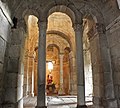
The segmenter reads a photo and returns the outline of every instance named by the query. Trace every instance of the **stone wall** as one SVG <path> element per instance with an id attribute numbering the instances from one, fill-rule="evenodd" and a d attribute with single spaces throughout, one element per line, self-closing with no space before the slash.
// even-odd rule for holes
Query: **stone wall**
<path id="1" fill-rule="evenodd" d="M 4 81 L 5 69 L 5 57 L 6 59 L 5 54 L 6 48 L 9 41 L 9 37 L 10 33 L 11 23 L 10 24 L 11 21 L 9 19 L 9 10 L 7 9 L 7 5 L 5 8 L 1 1 L 0 2 L 0 108 L 3 100 L 3 95 L 2 97 L 4 89 L 3 88 Z"/>
<path id="2" fill-rule="evenodd" d="M 112 67 L 113 73 L 114 87 L 115 93 L 115 97 L 117 98 L 119 106 L 120 108 L 120 94 L 119 96 L 120 88 L 120 16 L 118 17 L 113 21 L 106 27 L 107 33 L 107 37 L 109 45 L 111 56 Z"/>
<path id="3" fill-rule="evenodd" d="M 5 87 L 4 85 L 5 90 L 4 93 L 4 97 L 3 108 L 9 108 L 7 107 L 14 108 L 22 108 L 21 103 L 23 98 L 23 81 L 24 69 L 22 55 L 24 54 L 22 44 L 24 43 L 22 43 L 24 39 L 24 37 L 23 39 L 24 34 L 23 30 L 19 28 L 20 29 L 12 29 L 11 34 L 11 40 L 7 48 L 7 55 L 8 55 L 6 68 L 5 72 L 6 71 L 4 83 Z"/>
<path id="4" fill-rule="evenodd" d="M 104 88 L 103 84 L 104 86 L 103 77 L 103 73 L 101 63 L 100 51 L 99 40 L 99 35 L 98 37 L 97 35 L 93 37 L 90 41 L 90 45 L 91 59 L 92 66 L 93 80 L 93 101 L 95 108 L 97 107 L 99 108 L 103 108 L 102 106 L 103 102 L 102 104 L 102 99 L 104 95 Z"/>
<path id="5" fill-rule="evenodd" d="M 0 1 L 0 37 L 0 70 L 0 79 L 3 81 L 0 81 L 0 83 L 4 83 L 2 84 L 0 84 L 0 97 L 3 97 L 1 101 L 0 99 L 0 102 L 2 102 L 2 106 L 0 106 L 0 107 L 5 108 L 22 108 L 21 104 L 23 96 L 23 71 L 24 69 L 22 59 L 23 56 L 21 55 L 24 54 L 23 50 L 24 42 L 23 44 L 24 37 L 24 33 L 22 28 L 15 29 L 11 29 L 13 26 L 11 18 L 10 12 L 6 3 L 3 3 Z M 20 21 L 21 25 L 23 24 Z M 2 95 L 1 93 L 2 90 Z M 21 53 L 22 51 L 22 54 Z"/>
<path id="6" fill-rule="evenodd" d="M 103 15 L 105 21 L 104 21 L 106 26 L 107 25 L 108 25 L 115 19 L 119 16 L 120 12 L 118 5 L 117 0 L 101 0 L 102 2 L 102 4 L 98 6 L 101 8 L 99 8 Z M 99 3 L 98 1 L 97 3 Z"/>

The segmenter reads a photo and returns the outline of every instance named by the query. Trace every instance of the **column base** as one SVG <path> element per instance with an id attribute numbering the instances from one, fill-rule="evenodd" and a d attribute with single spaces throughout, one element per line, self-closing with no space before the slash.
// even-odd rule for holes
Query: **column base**
<path id="1" fill-rule="evenodd" d="M 47 106 L 37 106 L 34 108 L 47 108 Z"/>
<path id="2" fill-rule="evenodd" d="M 65 95 L 65 94 L 63 90 L 59 90 L 58 93 L 59 96 Z"/>
<path id="3" fill-rule="evenodd" d="M 75 108 L 89 108 L 85 105 L 77 105 L 77 107 Z"/>
<path id="4" fill-rule="evenodd" d="M 117 108 L 118 106 L 117 100 L 115 99 L 107 99 L 106 102 L 105 107 L 108 108 Z"/>
<path id="5" fill-rule="evenodd" d="M 34 93 L 32 93 L 31 96 L 34 97 Z"/>
<path id="6" fill-rule="evenodd" d="M 77 91 L 72 91 L 71 90 L 70 95 L 76 95 L 77 97 Z"/>

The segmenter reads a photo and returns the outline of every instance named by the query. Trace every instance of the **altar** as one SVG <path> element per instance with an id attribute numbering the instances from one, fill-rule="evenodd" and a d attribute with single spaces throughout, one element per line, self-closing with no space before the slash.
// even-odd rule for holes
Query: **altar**
<path id="1" fill-rule="evenodd" d="M 53 77 L 51 73 L 50 72 L 47 76 L 47 84 L 46 88 L 47 90 L 47 94 L 52 94 L 56 93 L 56 89 L 55 84 L 53 81 Z"/>

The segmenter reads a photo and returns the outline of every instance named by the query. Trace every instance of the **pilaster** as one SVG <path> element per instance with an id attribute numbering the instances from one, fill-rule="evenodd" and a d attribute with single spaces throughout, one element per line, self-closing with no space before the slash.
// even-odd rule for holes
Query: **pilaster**
<path id="1" fill-rule="evenodd" d="M 109 49 L 107 39 L 105 32 L 106 30 L 105 31 L 105 26 L 103 24 L 99 23 L 97 23 L 96 26 L 96 31 L 99 37 L 99 39 L 100 53 L 101 59 L 103 70 L 104 81 L 105 97 L 105 101 L 104 99 L 105 103 L 105 107 L 108 108 L 117 108 L 117 102 L 115 98 L 114 90 L 113 79 L 113 74 L 111 64 L 110 50 Z"/>
<path id="2" fill-rule="evenodd" d="M 61 54 L 59 55 L 60 59 L 60 84 L 59 95 L 63 95 L 64 93 L 63 80 L 63 58 L 64 54 Z"/>

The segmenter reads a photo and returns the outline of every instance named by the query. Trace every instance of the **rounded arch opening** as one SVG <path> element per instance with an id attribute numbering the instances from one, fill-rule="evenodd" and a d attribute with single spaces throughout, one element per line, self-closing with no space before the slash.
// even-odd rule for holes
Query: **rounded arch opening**
<path id="1" fill-rule="evenodd" d="M 98 45 L 99 47 L 99 36 L 100 34 L 98 33 L 97 24 L 103 25 L 105 23 L 103 23 L 104 21 L 102 15 L 98 12 L 95 16 L 95 12 L 96 14 L 97 10 L 91 10 L 91 12 L 88 11 L 84 16 L 83 19 L 83 24 L 84 28 L 83 35 L 83 42 L 84 58 L 84 62 L 85 78 L 85 88 L 86 88 L 85 92 L 86 92 L 85 94 L 92 103 L 89 104 L 93 104 L 93 102 L 95 106 L 96 104 L 96 103 L 94 99 L 99 97 L 99 98 L 103 97 L 104 90 L 103 92 L 104 85 L 101 79 L 102 79 L 103 75 L 102 77 L 103 73 L 101 72 L 100 74 L 99 71 L 101 71 L 101 67 L 97 65 L 101 62 L 98 57 L 98 56 L 100 52 L 98 51 L 100 51 Z M 96 89 L 99 89 L 99 92 L 98 90 L 96 94 Z M 99 96 L 97 95 L 100 94 Z M 87 101 L 87 98 L 86 99 Z"/>
<path id="2" fill-rule="evenodd" d="M 56 47 L 58 51 L 58 55 L 60 53 L 60 49 L 58 45 L 54 44 L 50 44 L 47 46 L 47 50 L 49 47 Z"/>
<path id="3" fill-rule="evenodd" d="M 64 50 L 66 47 L 70 47 L 74 52 L 75 48 L 74 49 L 75 45 L 75 35 L 74 31 L 72 27 L 72 25 L 75 20 L 75 15 L 72 22 L 72 20 L 68 14 L 69 13 L 66 13 L 67 10 L 68 9 L 63 6 L 62 7 L 60 6 L 56 6 L 58 7 L 51 8 L 53 9 L 49 11 L 48 23 L 48 27 L 47 31 L 48 37 L 53 37 L 56 38 L 57 43 L 59 43 L 60 50 L 59 57 L 58 65 L 59 69 L 58 68 L 60 76 L 59 79 L 58 77 L 60 83 L 58 83 L 58 95 L 66 95 L 70 94 L 70 79 L 69 75 L 71 70 L 69 69 L 70 67 L 69 59 L 69 55 L 67 52 L 66 54 Z M 52 42 L 51 43 L 55 43 L 54 39 L 53 42 L 52 39 L 53 38 L 49 38 L 49 40 L 51 39 Z M 72 75 L 71 77 L 73 77 Z M 62 9 L 59 9 L 60 8 Z"/>
<path id="4" fill-rule="evenodd" d="M 48 15 L 48 17 L 55 12 L 59 12 L 64 13 L 69 16 L 73 24 L 75 23 L 75 15 L 73 11 L 71 9 L 64 5 L 57 5 L 59 6 L 55 6 L 50 9 L 49 9 L 47 17 Z"/>
<path id="5" fill-rule="evenodd" d="M 34 91 L 38 89 L 34 86 L 36 83 L 36 79 L 35 81 L 37 74 L 37 60 L 36 55 L 37 57 L 37 50 L 36 52 L 38 45 L 38 24 L 37 26 L 38 19 L 37 17 L 33 15 L 32 11 L 29 11 L 27 14 L 27 10 L 25 14 L 24 12 L 24 15 L 23 15 L 26 21 L 27 28 L 27 32 L 25 40 L 24 53 L 25 51 L 24 58 L 24 75 L 23 90 L 23 96 L 27 96 L 31 95 L 32 96 L 36 95 L 37 90 L 35 93 Z M 34 28 L 36 29 L 33 29 Z"/>
<path id="6" fill-rule="evenodd" d="M 50 30 L 52 31 L 47 31 L 48 36 L 50 34 L 55 34 L 60 36 L 64 39 L 69 43 L 71 49 L 73 50 L 72 42 L 71 41 L 69 37 L 68 39 L 68 36 L 62 32 L 54 30 Z"/>

